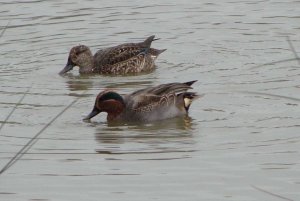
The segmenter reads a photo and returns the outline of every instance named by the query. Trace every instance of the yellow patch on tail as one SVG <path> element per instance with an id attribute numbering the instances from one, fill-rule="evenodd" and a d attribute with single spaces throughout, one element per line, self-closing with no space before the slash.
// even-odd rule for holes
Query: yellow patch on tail
<path id="1" fill-rule="evenodd" d="M 192 99 L 188 98 L 184 98 L 185 109 L 186 108 L 187 108 L 191 105 L 192 101 Z"/>

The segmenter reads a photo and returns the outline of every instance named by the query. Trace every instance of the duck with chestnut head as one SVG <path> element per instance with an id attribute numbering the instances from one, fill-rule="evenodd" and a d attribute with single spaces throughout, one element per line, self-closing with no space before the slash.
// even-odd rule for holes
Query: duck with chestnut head
<path id="1" fill-rule="evenodd" d="M 126 95 L 121 95 L 116 92 L 108 90 L 99 93 L 96 98 L 94 106 L 91 112 L 84 120 L 89 120 L 95 116 L 102 112 L 106 112 L 108 121 L 129 121 L 145 122 L 165 119 L 188 114 L 187 113 L 193 100 L 201 96 L 193 92 L 188 92 L 188 90 L 192 88 L 191 86 L 195 81 L 189 81 L 191 82 L 177 83 L 172 83 L 157 85 L 159 86 L 145 88 Z"/>
<path id="2" fill-rule="evenodd" d="M 99 50 L 94 56 L 88 46 L 83 45 L 75 46 L 70 50 L 68 60 L 66 65 L 62 71 L 58 74 L 63 75 L 71 70 L 76 66 L 80 67 L 79 68 L 79 73 L 84 74 L 90 74 L 97 73 L 102 74 L 121 75 L 138 73 L 143 72 L 148 72 L 152 71 L 155 67 L 155 60 L 160 54 L 167 49 L 157 50 L 159 49 L 150 48 L 152 41 L 157 40 L 154 35 L 149 37 L 145 41 L 138 43 L 126 43 L 116 46 L 104 49 Z"/>

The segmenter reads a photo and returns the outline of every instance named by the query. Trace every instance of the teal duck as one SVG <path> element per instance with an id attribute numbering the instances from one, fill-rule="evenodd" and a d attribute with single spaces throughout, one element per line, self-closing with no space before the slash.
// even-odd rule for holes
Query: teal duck
<path id="1" fill-rule="evenodd" d="M 187 114 L 193 100 L 200 97 L 194 92 L 188 92 L 188 90 L 192 88 L 191 85 L 197 80 L 183 83 L 174 83 L 162 84 L 154 87 L 150 87 L 139 90 L 127 95 L 121 95 L 116 92 L 109 90 L 105 90 L 97 95 L 92 112 L 82 120 L 89 120 L 101 112 L 106 112 L 108 121 L 120 120 L 121 121 L 130 121 L 145 122 L 166 119 Z"/>
<path id="2" fill-rule="evenodd" d="M 88 74 L 93 73 L 108 74 L 117 75 L 121 75 L 133 73 L 148 72 L 155 68 L 155 61 L 159 54 L 165 51 L 167 49 L 157 50 L 159 49 L 150 48 L 152 41 L 157 40 L 154 35 L 149 37 L 145 41 L 138 43 L 126 43 L 116 46 L 99 50 L 94 56 L 91 51 L 87 46 L 83 45 L 76 46 L 71 49 L 69 55 L 67 63 L 63 70 L 58 73 L 62 75 L 73 69 L 74 65 L 79 67 L 79 72 Z"/>

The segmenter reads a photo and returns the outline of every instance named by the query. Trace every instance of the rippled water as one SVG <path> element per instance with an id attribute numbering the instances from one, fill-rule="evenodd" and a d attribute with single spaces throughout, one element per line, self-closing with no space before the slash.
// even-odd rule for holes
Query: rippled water
<path id="1" fill-rule="evenodd" d="M 149 200 L 234 200 L 238 201 L 269 200 L 300 200 L 300 107 L 300 61 L 295 59 L 300 53 L 300 1 L 274 1 L 196 0 L 186 1 L 80 1 L 58 0 L 48 1 L 36 0 L 30 1 L 0 1 L 0 33 L 8 25 L 0 40 L 1 59 L 0 64 L 0 122 L 2 126 L 0 132 L 0 164 L 2 169 L 28 142 L 32 142 L 24 155 L 0 175 L 0 200 L 128 200 L 132 201 Z M 90 123 L 81 122 L 82 117 L 90 111 L 97 93 L 107 87 L 125 93 L 147 86 L 176 81 L 188 81 L 199 79 L 193 90 L 206 95 L 192 104 L 189 117 L 172 119 L 140 125 L 120 125 L 106 124 L 105 115 L 100 115 Z M 126 42 L 141 41 L 153 34 L 162 39 L 153 43 L 153 47 L 167 50 L 158 58 L 156 71 L 146 75 L 120 77 L 100 76 L 80 76 L 77 69 L 67 76 L 61 78 L 57 73 L 66 65 L 68 52 L 73 45 L 84 44 L 90 46 L 94 53 L 101 48 Z M 44 130 L 40 130 L 73 101 L 77 101 Z M 295 49 L 294 53 L 288 39 Z"/>

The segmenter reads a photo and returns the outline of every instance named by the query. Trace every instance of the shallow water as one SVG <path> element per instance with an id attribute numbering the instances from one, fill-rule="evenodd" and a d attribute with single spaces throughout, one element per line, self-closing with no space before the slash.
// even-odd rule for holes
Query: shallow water
<path id="1" fill-rule="evenodd" d="M 210 0 L 185 2 L 179 1 L 66 1 L 37 1 L 0 1 L 0 31 L 9 23 L 1 38 L 0 83 L 0 122 L 3 126 L 0 131 L 0 164 L 2 169 L 26 143 L 32 142 L 24 155 L 0 175 L 0 198 L 7 201 L 26 200 L 173 200 L 234 200 L 238 201 L 285 200 L 300 200 L 300 134 L 300 61 L 295 59 L 300 53 L 300 1 L 237 1 L 233 0 L 215 1 Z M 179 118 L 139 125 L 122 125 L 106 124 L 105 115 L 99 115 L 90 123 L 80 121 L 92 108 L 96 94 L 107 87 L 125 93 L 147 86 L 176 81 L 188 81 L 198 79 L 193 91 L 206 95 L 191 105 L 189 117 Z M 157 60 L 157 68 L 153 73 L 136 76 L 115 77 L 107 76 L 79 76 L 77 68 L 64 78 L 57 74 L 66 64 L 69 49 L 74 45 L 83 44 L 90 46 L 94 53 L 101 48 L 126 42 L 141 41 L 154 34 L 161 39 L 152 43 L 154 48 L 167 49 Z M 44 130 L 40 131 L 73 101 L 77 101 Z M 292 51 L 287 35 L 296 51 Z M 5 120 L 11 112 L 9 119 Z"/>

